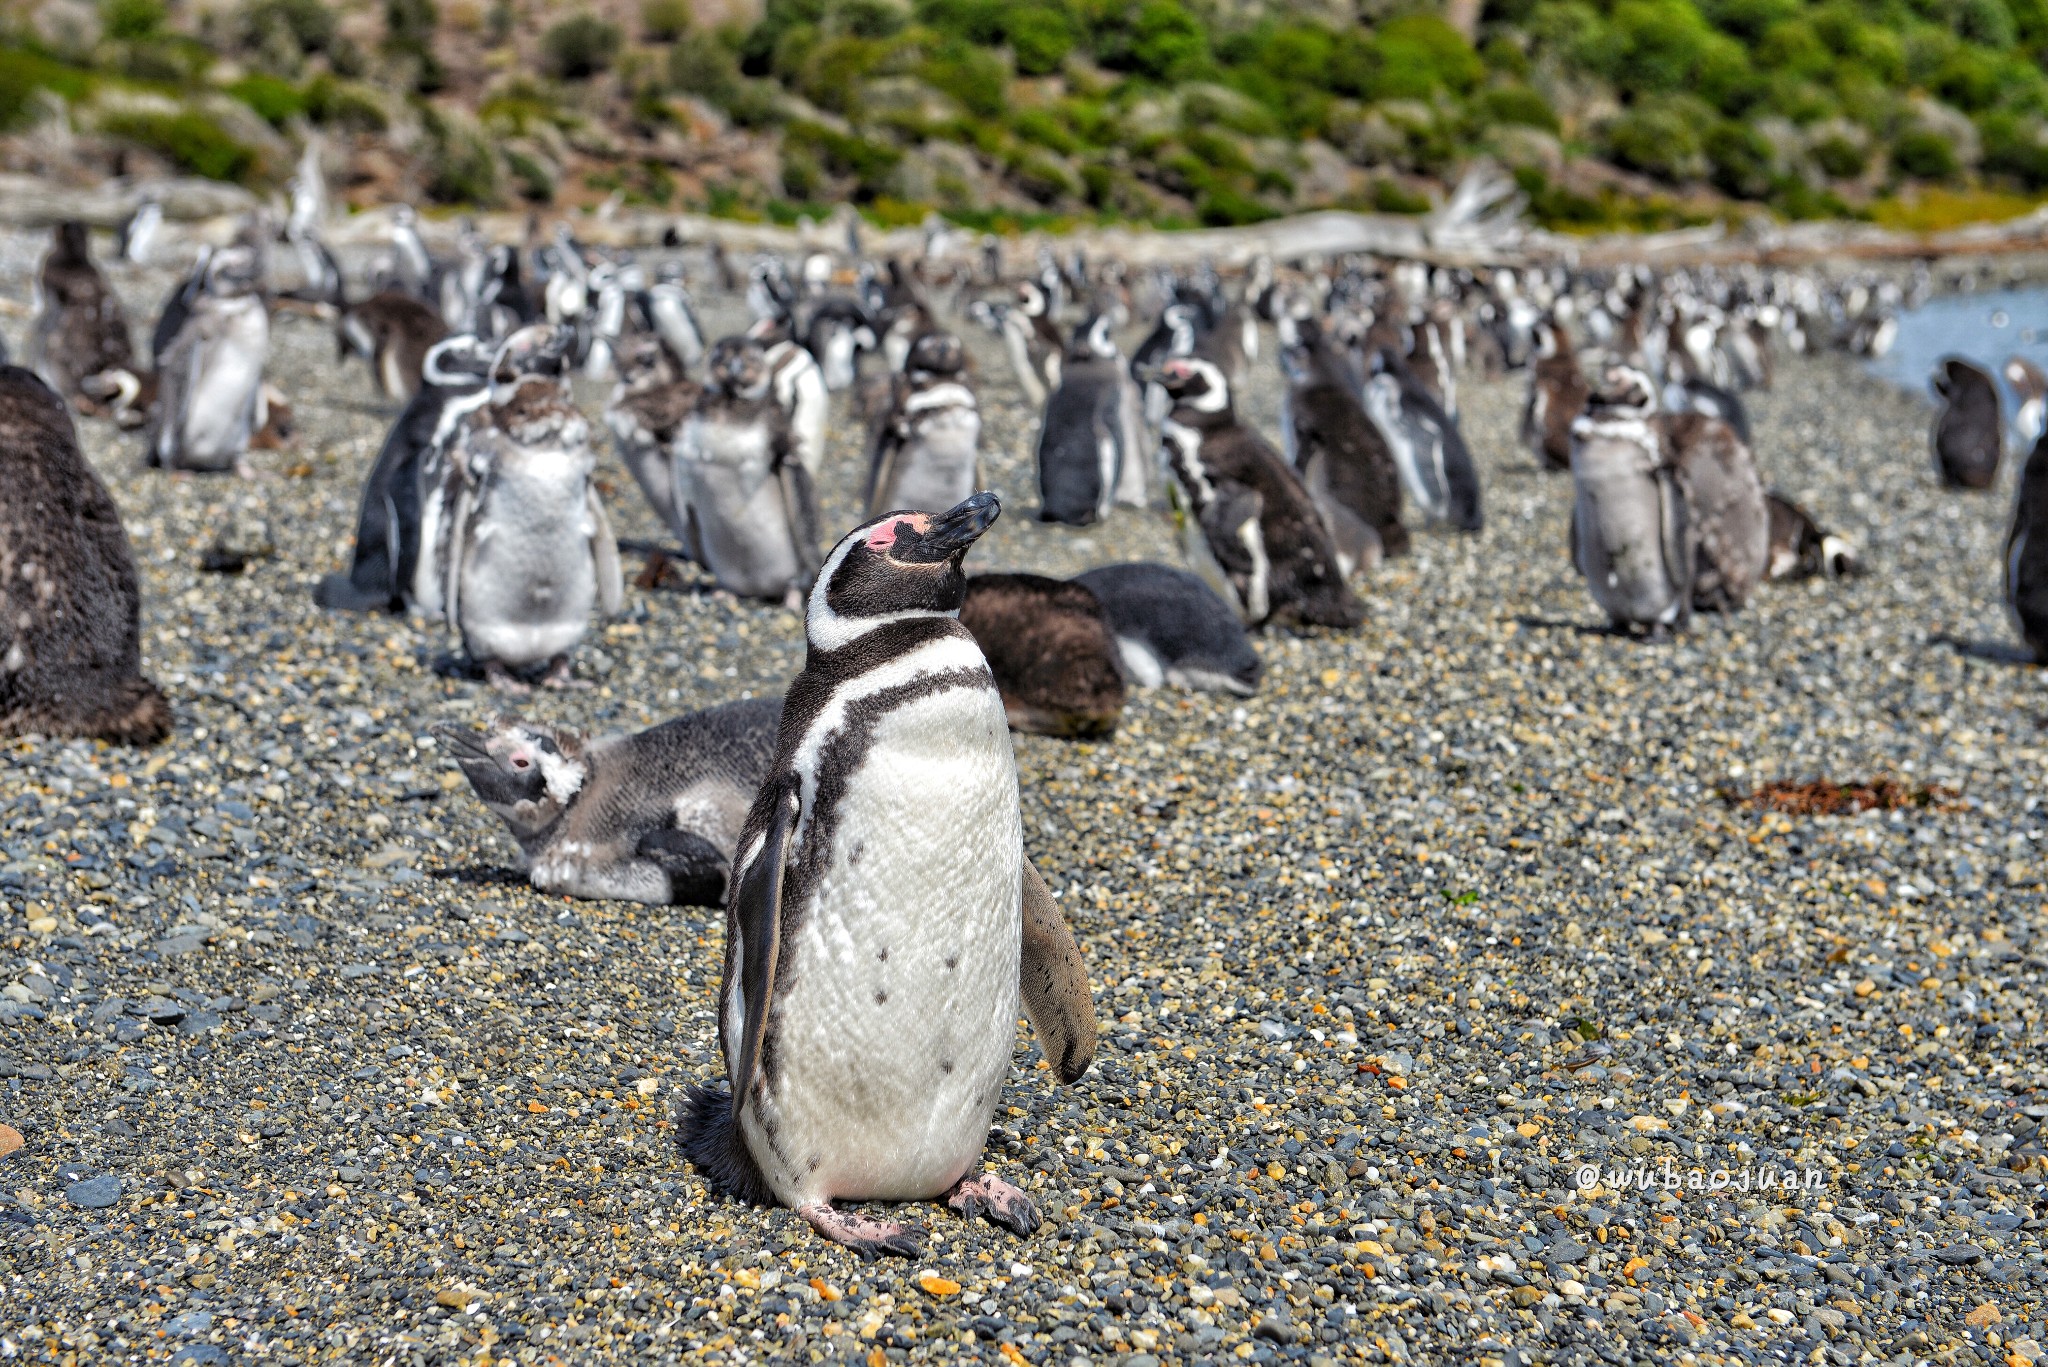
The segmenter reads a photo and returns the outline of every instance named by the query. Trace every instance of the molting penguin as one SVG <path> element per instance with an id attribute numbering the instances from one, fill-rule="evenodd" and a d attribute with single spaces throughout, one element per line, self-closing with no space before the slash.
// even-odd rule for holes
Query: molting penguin
<path id="1" fill-rule="evenodd" d="M 1807 511 L 1779 493 L 1765 495 L 1770 527 L 1770 551 L 1766 574 L 1770 580 L 1799 579 L 1821 576 L 1831 578 L 1855 575 L 1860 569 L 1853 547 L 1845 538 L 1825 531 Z"/>
<path id="2" fill-rule="evenodd" d="M 1274 619 L 1349 629 L 1363 621 L 1364 609 L 1345 584 L 1335 547 L 1308 492 L 1275 450 L 1236 417 L 1222 369 L 1200 356 L 1168 360 L 1159 377 L 1174 405 L 1162 429 L 1164 454 L 1181 499 L 1202 533 L 1202 546 L 1230 583 L 1245 622 L 1255 626 Z"/>
<path id="3" fill-rule="evenodd" d="M 1483 524 L 1478 474 L 1455 418 L 1450 417 L 1391 348 L 1382 348 L 1375 359 L 1376 372 L 1364 384 L 1364 405 L 1393 456 L 1407 494 L 1427 519 L 1464 531 L 1479 531 Z"/>
<path id="4" fill-rule="evenodd" d="M 26 358 L 29 366 L 59 395 L 75 402 L 84 395 L 80 382 L 108 370 L 133 368 L 132 343 L 119 299 L 91 258 L 86 225 L 71 220 L 55 228 L 52 246 L 42 264 L 38 282 L 39 310 L 30 330 Z"/>
<path id="5" fill-rule="evenodd" d="M 1704 380 L 1694 378 L 1681 381 L 1673 380 L 1665 385 L 1663 393 L 1663 410 L 1667 415 L 1696 414 L 1725 423 L 1745 446 L 1751 442 L 1750 424 L 1745 405 L 1735 392 Z"/>
<path id="6" fill-rule="evenodd" d="M 2001 403 L 1991 374 L 1960 357 L 1946 357 L 1931 380 L 1931 386 L 1944 403 L 1931 434 L 1935 470 L 1946 486 L 1978 490 L 1987 489 L 1995 485 L 2003 444 Z"/>
<path id="7" fill-rule="evenodd" d="M 545 665 L 544 685 L 558 688 L 571 682 L 570 653 L 588 631 L 593 610 L 612 615 L 622 606 L 623 592 L 615 538 L 592 478 L 596 464 L 587 422 L 568 396 L 565 365 L 570 339 L 567 329 L 541 323 L 515 332 L 500 348 L 490 367 L 488 400 L 467 420 L 449 465 L 455 506 L 442 547 L 445 617 L 461 636 L 469 657 L 498 688 L 522 689 L 517 672 Z"/>
<path id="8" fill-rule="evenodd" d="M 978 486 L 981 420 L 975 395 L 965 382 L 966 353 L 959 339 L 951 333 L 931 332 L 912 343 L 902 374 L 895 380 L 893 406 L 875 428 L 865 503 L 870 517 L 891 509 L 938 511 L 954 507 Z"/>
<path id="9" fill-rule="evenodd" d="M 1363 408 L 1348 366 L 1318 320 L 1283 319 L 1281 360 L 1288 380 L 1282 426 L 1294 465 L 1328 525 L 1345 577 L 1409 550 L 1409 535 L 1400 522 L 1401 479 L 1388 445 Z"/>
<path id="10" fill-rule="evenodd" d="M 1667 459 L 1678 479 L 1696 552 L 1692 594 L 1694 609 L 1727 612 L 1741 609 L 1766 573 L 1770 548 L 1770 516 L 1751 452 L 1728 423 L 1696 413 L 1664 414 L 1659 421 Z"/>
<path id="11" fill-rule="evenodd" d="M 446 477 L 446 453 L 464 418 L 488 400 L 484 379 L 493 355 L 476 337 L 464 335 L 442 341 L 428 352 L 422 364 L 422 383 L 388 434 L 364 485 L 350 571 L 325 576 L 314 591 L 315 603 L 328 610 L 404 612 L 409 601 L 433 615 L 440 613 L 443 586 L 430 548 L 437 546 L 446 510 L 439 497 Z"/>
<path id="12" fill-rule="evenodd" d="M 1163 564 L 1131 563 L 1101 567 L 1078 576 L 1074 580 L 1093 591 L 1113 631 L 1126 681 L 1141 687 L 1169 686 L 1198 691 L 1222 691 L 1249 697 L 1256 691 L 1263 667 L 1238 614 L 1197 575 Z"/>
<path id="13" fill-rule="evenodd" d="M 1012 729 L 1063 738 L 1093 738 L 1113 735 L 1125 700 L 1125 683 L 1118 666 L 1116 645 L 1101 605 L 1087 586 L 1031 574 L 988 574 L 971 577 L 960 619 L 981 647 L 998 686 Z"/>
<path id="14" fill-rule="evenodd" d="M 1548 471 L 1569 471 L 1573 424 L 1584 410 L 1591 387 L 1582 372 L 1567 329 L 1551 318 L 1536 325 L 1534 359 L 1529 392 L 1521 424 L 1521 438 Z"/>
<path id="15" fill-rule="evenodd" d="M 760 348 L 770 377 L 772 396 L 787 416 L 795 454 L 815 486 L 822 470 L 830 399 L 822 373 L 814 357 L 789 334 L 786 320 L 765 320 L 748 329 L 747 338 Z"/>
<path id="16" fill-rule="evenodd" d="M 1036 451 L 1041 503 L 1039 519 L 1084 527 L 1102 519 L 1120 498 L 1126 501 L 1134 483 L 1142 506 L 1143 464 L 1135 388 L 1125 371 L 1110 331 L 1110 319 L 1099 314 L 1074 330 L 1058 385 L 1047 399 Z"/>
<path id="17" fill-rule="evenodd" d="M 138 579 L 117 507 L 79 448 L 70 415 L 58 395 L 26 369 L 0 365 L 0 735 L 86 736 L 124 744 L 150 744 L 169 734 L 172 713 L 164 697 L 140 671 Z"/>
<path id="18" fill-rule="evenodd" d="M 967 591 L 960 561 L 999 509 L 986 492 L 941 515 L 892 513 L 853 530 L 834 547 L 807 599 L 808 659 L 785 699 L 776 759 L 743 828 L 729 899 L 719 1031 L 731 1092 L 693 1089 L 682 1119 L 684 1149 L 713 1183 L 733 1195 L 791 1207 L 825 1237 L 867 1254 L 922 1252 L 917 1229 L 833 1209 L 832 1200 L 946 1200 L 953 1209 L 1028 1234 L 1041 1220 L 1026 1194 L 980 1171 L 981 1156 L 1011 1060 L 1019 992 L 1055 1076 L 1073 1082 L 1092 1062 L 1096 1026 L 1084 968 L 1071 934 L 1024 852 L 1015 763 L 1000 695 L 975 640 L 955 618 Z"/>
<path id="19" fill-rule="evenodd" d="M 407 403 L 419 389 L 427 352 L 449 335 L 449 328 L 438 311 L 412 295 L 388 289 L 352 306 L 344 304 L 337 320 L 337 351 L 342 358 L 355 355 L 367 363 L 378 391 L 384 397 Z"/>
<path id="20" fill-rule="evenodd" d="M 149 439 L 149 463 L 167 469 L 217 472 L 232 469 L 248 473 L 243 461 L 254 434 L 269 422 L 262 375 L 269 349 L 269 319 L 260 291 L 259 258 L 253 250 L 235 245 L 212 254 L 204 266 L 201 286 L 174 338 L 161 355 L 157 371 L 158 399 Z"/>
<path id="21" fill-rule="evenodd" d="M 776 400 L 768 359 L 761 348 L 736 337 L 718 342 L 710 355 L 704 391 L 682 428 L 675 449 L 675 507 L 685 519 L 684 549 L 711 572 L 721 588 L 743 597 L 796 602 L 809 587 L 817 565 L 817 508 L 814 487 L 786 412 Z"/>
<path id="22" fill-rule="evenodd" d="M 2013 517 L 2006 545 L 2004 584 L 2006 601 L 2022 637 L 2038 663 L 2048 664 L 2048 437 L 2038 439 L 2020 474 Z"/>
<path id="23" fill-rule="evenodd" d="M 858 301 L 845 297 L 832 297 L 819 300 L 805 309 L 804 345 L 818 365 L 825 389 L 834 392 L 851 388 L 858 378 L 859 360 L 862 353 L 875 350 L 879 344 L 873 322 Z"/>
<path id="24" fill-rule="evenodd" d="M 1591 396 L 1588 411 L 1574 423 L 1572 461 L 1575 501 L 1571 527 L 1573 559 L 1595 599 L 1619 631 L 1642 627 L 1659 636 L 1687 622 L 1692 606 L 1695 551 L 1681 486 L 1667 459 L 1656 417 L 1656 391 L 1648 376 L 1637 369 L 1611 366 Z"/>
<path id="25" fill-rule="evenodd" d="M 671 720 L 636 734 L 590 741 L 565 728 L 504 717 L 495 719 L 481 738 L 466 728 L 438 725 L 433 732 L 462 769 L 480 799 L 511 828 L 533 887 L 574 897 L 709 906 L 721 905 L 741 827 L 774 755 L 782 704 L 778 698 L 736 701 Z"/>
<path id="26" fill-rule="evenodd" d="M 688 541 L 687 518 L 678 501 L 673 455 L 675 442 L 703 390 L 685 377 L 683 361 L 673 352 L 665 334 L 639 334 L 621 343 L 615 366 L 617 381 L 603 412 L 617 452 L 662 521 L 680 541 Z M 651 560 L 643 588 L 658 582 L 663 565 Z"/>

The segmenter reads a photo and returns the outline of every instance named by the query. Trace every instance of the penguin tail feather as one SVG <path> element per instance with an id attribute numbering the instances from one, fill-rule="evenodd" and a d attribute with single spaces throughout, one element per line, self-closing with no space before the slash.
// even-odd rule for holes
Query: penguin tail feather
<path id="1" fill-rule="evenodd" d="M 737 1127 L 730 1091 L 724 1087 L 691 1085 L 681 1105 L 679 1120 L 680 1143 L 687 1158 L 720 1194 L 756 1205 L 769 1206 L 777 1204 Z"/>

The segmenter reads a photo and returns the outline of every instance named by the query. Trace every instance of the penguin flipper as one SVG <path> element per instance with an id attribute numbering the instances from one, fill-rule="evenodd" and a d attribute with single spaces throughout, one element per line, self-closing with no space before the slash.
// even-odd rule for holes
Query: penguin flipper
<path id="1" fill-rule="evenodd" d="M 1660 495 L 1662 553 L 1667 575 L 1677 591 L 1679 609 L 1673 627 L 1683 627 L 1688 623 L 1692 612 L 1696 572 L 1697 534 L 1691 524 L 1690 511 L 1682 485 L 1673 467 L 1666 466 L 1659 469 L 1656 476 Z"/>
<path id="2" fill-rule="evenodd" d="M 740 869 L 730 902 L 729 927 L 739 938 L 738 964 L 742 1030 L 733 1077 L 733 1112 L 735 1120 L 759 1072 L 780 947 L 784 877 L 790 836 L 801 805 L 795 785 L 786 781 L 772 797 L 768 825 L 754 858 Z"/>
<path id="3" fill-rule="evenodd" d="M 716 906 L 723 900 L 727 877 L 726 860 L 715 845 L 696 832 L 677 828 L 668 828 L 648 832 L 642 836 L 636 848 L 637 856 L 658 866 L 669 879 L 671 891 L 670 902 L 675 905 Z"/>
<path id="4" fill-rule="evenodd" d="M 1097 1024 L 1085 966 L 1074 937 L 1043 879 L 1027 857 L 1023 867 L 1022 914 L 1023 931 L 1020 988 L 1026 1012 L 1044 1053 L 1063 1083 L 1072 1084 L 1085 1074 L 1092 1063 L 1097 1039 Z"/>
<path id="5" fill-rule="evenodd" d="M 590 547 L 594 559 L 600 610 L 606 616 L 616 615 L 622 610 L 624 597 L 623 577 L 616 538 L 598 491 L 593 487 L 587 491 L 586 500 L 593 530 L 590 539 Z"/>

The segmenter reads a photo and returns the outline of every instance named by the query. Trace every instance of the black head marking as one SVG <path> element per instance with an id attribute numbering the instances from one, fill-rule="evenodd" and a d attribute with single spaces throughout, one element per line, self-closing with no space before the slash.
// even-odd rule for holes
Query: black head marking
<path id="1" fill-rule="evenodd" d="M 966 578 L 961 565 L 968 550 L 1001 512 L 995 494 L 981 491 L 941 515 L 905 510 L 882 515 L 848 533 L 832 551 L 811 595 L 806 625 L 813 647 L 829 650 L 844 645 L 873 627 L 910 617 L 956 615 L 965 599 Z"/>

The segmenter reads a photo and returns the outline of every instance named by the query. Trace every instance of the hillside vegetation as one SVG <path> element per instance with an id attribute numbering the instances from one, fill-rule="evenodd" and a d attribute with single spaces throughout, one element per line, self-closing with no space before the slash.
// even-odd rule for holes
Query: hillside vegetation
<path id="1" fill-rule="evenodd" d="M 631 202 L 780 217 L 850 199 L 882 219 L 915 218 L 934 208 L 970 225 L 1072 217 L 1231 224 L 1322 205 L 1416 212 L 1463 163 L 1485 154 L 1515 167 L 1538 218 L 1555 226 L 1653 225 L 1763 209 L 1785 217 L 1897 214 L 1899 202 L 2018 207 L 2048 188 L 2048 0 L 1336 0 L 1266 3 L 1195 0 L 766 0 L 360 0 L 329 5 L 315 0 L 12 0 L 0 9 L 0 124 L 9 166 L 65 176 L 170 168 L 260 185 L 286 174 L 306 129 L 324 130 L 339 179 L 355 202 L 403 195 L 450 204 Z"/>

